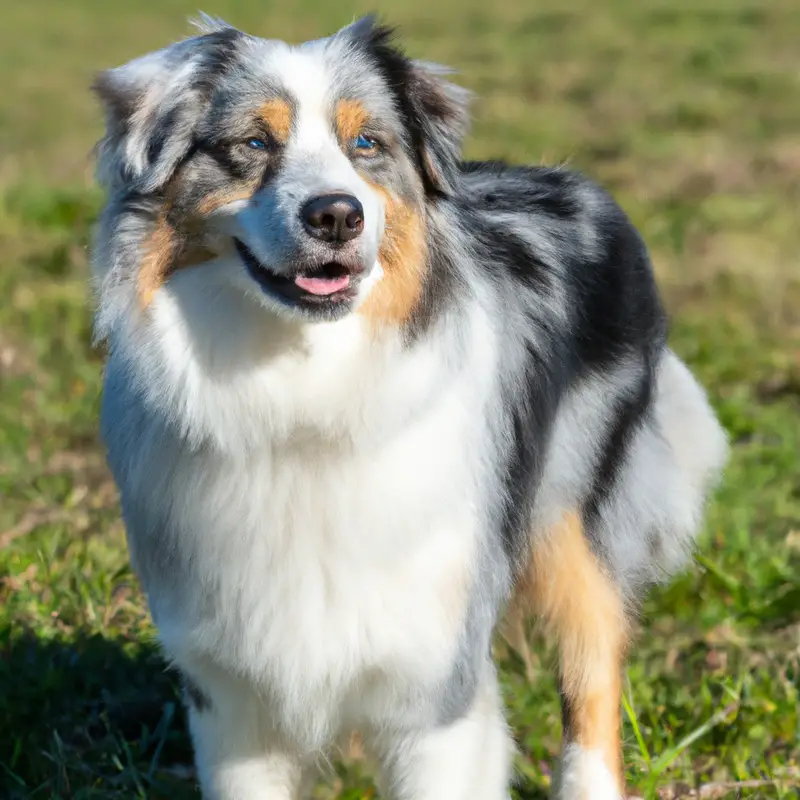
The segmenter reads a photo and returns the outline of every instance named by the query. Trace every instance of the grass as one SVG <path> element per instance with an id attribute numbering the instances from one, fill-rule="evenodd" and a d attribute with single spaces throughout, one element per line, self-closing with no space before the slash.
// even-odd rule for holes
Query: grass
<path id="1" fill-rule="evenodd" d="M 498 0 L 490 6 L 477 0 L 409 0 L 401 7 L 380 9 L 403 27 L 412 54 L 453 64 L 479 96 L 468 155 L 529 161 L 569 161 L 607 184 L 636 221 L 650 246 L 674 322 L 672 344 L 702 378 L 734 444 L 725 483 L 711 504 L 695 567 L 649 598 L 627 672 L 625 744 L 628 784 L 641 796 L 679 797 L 696 787 L 703 797 L 796 797 L 800 755 L 800 254 L 800 7 L 795 0 L 594 0 Z M 96 434 L 101 361 L 90 345 L 86 245 L 101 199 L 92 185 L 89 151 L 100 130 L 100 116 L 86 88 L 94 71 L 162 45 L 186 32 L 185 18 L 197 9 L 185 0 L 144 0 L 132 5 L 98 0 L 40 0 L 14 4 L 0 32 L 0 342 L 0 798 L 197 798 L 189 768 L 191 756 L 175 681 L 155 652 L 153 630 L 127 559 L 114 488 L 105 469 Z M 558 704 L 546 652 L 534 636 L 523 647 L 497 642 L 509 715 L 519 746 L 519 800 L 545 797 L 560 732 Z M 296 40 L 326 34 L 368 7 L 293 0 L 268 4 L 219 0 L 207 9 L 257 33 Z M 335 764 L 318 797 L 328 800 L 374 796 L 364 768 Z"/>

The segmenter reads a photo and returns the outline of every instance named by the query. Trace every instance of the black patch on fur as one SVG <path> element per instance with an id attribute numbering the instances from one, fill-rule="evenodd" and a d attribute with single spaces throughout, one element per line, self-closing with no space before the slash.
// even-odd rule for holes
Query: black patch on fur
<path id="1" fill-rule="evenodd" d="M 629 219 L 607 193 L 578 174 L 561 168 L 510 167 L 500 162 L 468 162 L 463 165 L 462 193 L 446 201 L 454 210 L 460 226 L 458 236 L 508 301 L 510 313 L 527 315 L 531 336 L 524 341 L 525 351 L 511 358 L 509 370 L 517 372 L 502 390 L 509 441 L 503 477 L 504 495 L 499 532 L 509 559 L 518 564 L 529 539 L 530 516 L 551 433 L 562 397 L 573 383 L 593 372 L 603 373 L 619 363 L 628 361 L 641 366 L 640 378 L 630 386 L 619 386 L 620 401 L 584 512 L 590 537 L 597 510 L 610 491 L 628 451 L 630 439 L 650 407 L 655 367 L 664 348 L 667 326 L 646 248 Z M 553 298 L 561 297 L 562 312 L 547 309 Z M 531 241 L 513 228 L 516 216 L 521 231 L 532 230 Z M 533 242 L 540 239 L 548 245 L 543 252 L 536 252 Z M 517 320 L 512 326 L 524 333 Z"/>
<path id="2" fill-rule="evenodd" d="M 631 395 L 618 400 L 615 404 L 615 421 L 608 434 L 601 459 L 595 470 L 593 483 L 583 508 L 584 528 L 591 539 L 596 540 L 595 531 L 602 505 L 610 495 L 623 464 L 628 450 L 628 444 L 643 422 L 649 409 L 653 388 L 653 376 L 648 373 L 643 376 Z"/>
<path id="3" fill-rule="evenodd" d="M 242 32 L 232 28 L 225 29 L 205 34 L 200 37 L 207 49 L 203 52 L 202 61 L 203 68 L 194 86 L 209 98 L 219 84 L 218 78 L 225 74 L 236 60 L 237 43 L 245 36 Z"/>
<path id="4" fill-rule="evenodd" d="M 480 176 L 481 180 L 477 187 L 471 187 L 468 179 L 465 183 L 465 193 L 471 203 L 482 209 L 511 213 L 527 212 L 537 214 L 545 214 L 563 219 L 574 217 L 580 210 L 575 197 L 562 177 L 552 170 L 527 166 L 511 166 L 499 161 L 470 161 L 461 163 L 464 176 Z"/>
<path id="5" fill-rule="evenodd" d="M 268 153 L 260 153 L 255 156 L 248 157 L 236 153 L 236 145 L 227 144 L 209 145 L 200 142 L 198 150 L 213 160 L 220 169 L 235 179 L 241 181 L 257 179 L 263 187 L 280 169 L 282 161 L 282 151 L 277 149 Z M 221 188 L 218 186 L 209 187 L 209 191 L 214 188 Z"/>
<path id="6" fill-rule="evenodd" d="M 154 130 L 147 145 L 147 159 L 150 164 L 155 164 L 161 155 L 169 139 L 176 124 L 179 124 L 183 109 L 178 106 L 174 106 L 164 113 Z"/>
<path id="7" fill-rule="evenodd" d="M 425 334 L 436 321 L 441 318 L 442 310 L 456 302 L 459 296 L 463 296 L 468 287 L 459 272 L 458 265 L 454 263 L 452 255 L 444 244 L 443 236 L 437 236 L 430 220 L 427 225 L 427 268 L 423 281 L 421 296 L 404 328 L 405 341 L 410 344 Z"/>
<path id="8" fill-rule="evenodd" d="M 201 143 L 198 149 L 216 162 L 220 169 L 237 179 L 243 180 L 248 177 L 248 166 L 232 156 L 230 145 L 218 145 L 206 146 L 205 143 Z"/>
<path id="9" fill-rule="evenodd" d="M 221 79 L 235 61 L 237 43 L 244 34 L 234 29 L 226 29 L 202 35 L 196 40 L 204 49 L 201 53 L 195 77 L 190 86 L 206 102 L 210 100 Z M 159 121 L 148 147 L 148 155 L 150 163 L 155 163 L 181 116 L 183 105 L 179 104 L 166 111 Z"/>
<path id="10" fill-rule="evenodd" d="M 197 713 L 201 713 L 210 710 L 212 706 L 211 700 L 189 676 L 182 672 L 181 675 L 181 682 L 184 698 L 187 705 L 191 705 Z"/>
<path id="11" fill-rule="evenodd" d="M 528 243 L 507 226 L 483 217 L 475 216 L 472 221 L 471 235 L 474 252 L 487 271 L 499 278 L 499 273 L 510 275 L 529 289 L 545 294 L 552 291 L 554 277 L 548 264 L 541 260 Z"/>
<path id="12" fill-rule="evenodd" d="M 666 340 L 667 320 L 659 298 L 646 248 L 638 233 L 623 212 L 608 199 L 598 218 L 598 230 L 602 247 L 601 256 L 593 261 L 583 270 L 574 272 L 573 277 L 580 301 L 576 335 L 582 360 L 591 365 L 605 365 L 630 352 L 640 356 L 649 367 Z"/>
<path id="13" fill-rule="evenodd" d="M 609 200 L 602 212 L 603 255 L 576 282 L 581 301 L 576 336 L 580 361 L 593 370 L 608 368 L 626 358 L 642 366 L 642 374 L 615 402 L 615 420 L 608 434 L 592 487 L 584 506 L 584 523 L 590 538 L 597 524 L 601 507 L 612 491 L 629 449 L 629 442 L 645 420 L 651 404 L 657 364 L 666 342 L 667 319 L 658 295 L 647 250 L 638 233 L 623 212 Z"/>
<path id="14" fill-rule="evenodd" d="M 501 534 L 504 550 L 512 565 L 520 565 L 530 538 L 529 524 L 537 487 L 542 476 L 545 458 L 559 403 L 570 380 L 570 360 L 555 352 L 542 352 L 529 341 L 523 372 L 516 383 L 506 388 L 505 402 L 510 420 L 511 443 L 508 448 L 503 478 L 504 494 Z"/>
<path id="15" fill-rule="evenodd" d="M 461 135 L 457 110 L 452 101 L 438 86 L 435 76 L 429 76 L 416 69 L 412 61 L 394 43 L 395 30 L 387 26 L 374 26 L 363 43 L 392 94 L 403 125 L 410 141 L 412 155 L 427 196 L 431 198 L 449 195 L 448 188 L 456 184 L 458 179 Z"/>
<path id="16" fill-rule="evenodd" d="M 204 102 L 210 102 L 214 93 L 227 72 L 235 62 L 238 42 L 243 36 L 241 32 L 231 28 L 202 35 L 200 39 L 206 49 L 203 51 L 196 76 L 191 85 L 193 90 L 199 93 Z M 153 164 L 161 150 L 174 129 L 175 124 L 180 118 L 181 107 L 177 106 L 168 111 L 155 130 L 148 149 L 149 154 L 154 153 L 150 160 Z M 195 151 L 197 145 L 196 141 L 189 150 L 181 163 L 185 162 Z"/>
<path id="17" fill-rule="evenodd" d="M 237 42 L 245 35 L 233 29 L 227 29 L 194 37 L 192 49 L 180 49 L 164 55 L 163 72 L 177 69 L 186 61 L 196 60 L 197 66 L 191 82 L 183 91 L 192 100 L 189 105 L 182 97 L 172 98 L 172 103 L 164 103 L 164 110 L 157 108 L 149 122 L 149 139 L 146 145 L 147 162 L 154 168 L 171 138 L 197 123 L 198 113 L 197 104 L 209 101 L 221 78 L 235 60 Z M 131 119 L 149 86 L 147 82 L 134 86 L 119 78 L 119 70 L 110 70 L 98 75 L 91 87 L 106 105 L 107 113 L 106 142 L 115 147 L 121 147 L 129 133 Z M 130 163 L 124 159 L 119 159 L 119 178 L 123 184 L 134 184 L 138 180 Z M 191 144 L 176 167 L 194 151 Z"/>
<path id="18" fill-rule="evenodd" d="M 562 737 L 564 741 L 571 741 L 573 735 L 572 731 L 575 715 L 573 704 L 563 687 L 563 682 L 559 676 L 558 681 L 558 691 L 561 709 L 562 727 Z"/>
<path id="19" fill-rule="evenodd" d="M 426 192 L 436 193 L 435 187 L 431 185 L 421 161 L 421 154 L 423 146 L 423 135 L 418 113 L 407 94 L 406 89 L 411 69 L 411 62 L 393 43 L 395 32 L 390 26 L 375 26 L 371 31 L 366 44 L 367 51 L 372 55 L 378 69 L 393 95 L 404 126 L 409 136 L 416 165 L 425 185 Z"/>

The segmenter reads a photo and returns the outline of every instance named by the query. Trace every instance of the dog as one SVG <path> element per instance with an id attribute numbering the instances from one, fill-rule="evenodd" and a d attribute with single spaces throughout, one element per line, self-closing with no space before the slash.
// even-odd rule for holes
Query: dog
<path id="1" fill-rule="evenodd" d="M 499 800 L 510 796 L 514 746 L 504 717 L 491 648 L 494 634 L 509 608 L 526 605 L 556 645 L 565 734 L 554 796 L 609 800 L 624 796 L 620 735 L 621 675 L 633 617 L 645 589 L 683 567 L 727 458 L 727 439 L 699 383 L 667 344 L 668 326 L 645 245 L 625 213 L 602 187 L 570 169 L 462 160 L 470 97 L 441 67 L 408 58 L 384 24 L 366 17 L 325 38 L 296 46 L 255 37 L 205 16 L 196 35 L 98 75 L 94 88 L 106 112 L 106 130 L 97 147 L 97 175 L 108 195 L 93 247 L 96 337 L 107 346 L 100 428 L 121 502 L 133 566 L 142 583 L 165 655 L 183 676 L 198 777 L 204 797 L 216 800 L 288 800 L 306 792 L 316 764 L 344 735 L 357 730 L 377 766 L 380 792 L 393 800 Z"/>

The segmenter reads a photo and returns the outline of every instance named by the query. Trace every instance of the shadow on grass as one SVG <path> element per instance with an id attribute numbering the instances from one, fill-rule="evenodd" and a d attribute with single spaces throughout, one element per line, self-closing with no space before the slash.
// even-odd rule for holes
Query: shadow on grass
<path id="1" fill-rule="evenodd" d="M 33 800 L 37 798 L 107 799 L 136 797 L 157 800 L 196 800 L 200 796 L 194 785 L 191 747 L 181 703 L 178 677 L 166 668 L 155 646 L 139 645 L 106 639 L 98 635 L 44 641 L 31 631 L 11 635 L 0 629 L 0 742 L 0 796 L 5 800 Z M 374 797 L 368 777 L 358 774 L 347 776 L 337 768 L 344 783 L 342 798 Z M 532 787 L 518 785 L 513 796 L 518 800 L 546 800 L 546 794 Z"/>
<path id="2" fill-rule="evenodd" d="M 172 798 L 197 797 L 191 778 L 192 755 L 180 701 L 178 678 L 167 670 L 155 647 L 133 647 L 95 635 L 61 640 L 42 640 L 29 630 L 12 638 L 1 636 L 8 644 L 0 645 L 0 795 L 4 798 L 110 798 L 123 797 Z"/>
<path id="3" fill-rule="evenodd" d="M 191 747 L 181 704 L 179 678 L 166 668 L 156 647 L 109 640 L 99 635 L 50 640 L 39 638 L 32 630 L 10 636 L 8 631 L 0 629 L 0 730 L 0 799 L 25 800 L 60 798 L 103 800 L 138 797 L 156 800 L 197 800 L 200 796 L 194 785 Z M 330 776 L 342 791 L 337 796 L 351 800 L 375 796 L 370 779 L 358 768 L 351 775 L 337 762 L 335 775 Z M 546 795 L 531 787 L 517 786 L 515 800 L 546 800 Z M 332 797 L 325 789 L 319 797 Z"/>
<path id="4" fill-rule="evenodd" d="M 549 800 L 549 795 L 546 791 L 533 787 L 517 787 L 515 793 L 511 796 L 516 800 Z"/>

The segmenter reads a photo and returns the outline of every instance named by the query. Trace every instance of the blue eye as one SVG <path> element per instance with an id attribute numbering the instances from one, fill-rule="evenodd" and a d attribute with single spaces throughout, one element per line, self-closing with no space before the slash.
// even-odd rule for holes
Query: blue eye
<path id="1" fill-rule="evenodd" d="M 256 150 L 263 150 L 267 148 L 266 142 L 260 139 L 252 138 L 246 142 L 248 148 Z"/>
<path id="2" fill-rule="evenodd" d="M 354 141 L 354 146 L 356 150 L 366 151 L 371 152 L 377 149 L 378 143 L 373 139 L 362 134 L 359 134 Z"/>

